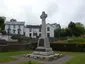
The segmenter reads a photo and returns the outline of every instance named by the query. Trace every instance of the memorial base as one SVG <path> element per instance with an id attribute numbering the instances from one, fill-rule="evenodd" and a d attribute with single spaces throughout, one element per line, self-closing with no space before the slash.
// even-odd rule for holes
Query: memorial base
<path id="1" fill-rule="evenodd" d="M 25 56 L 32 59 L 41 60 L 50 61 L 55 60 L 63 56 L 62 54 L 56 54 L 47 56 L 37 55 L 32 54 L 28 54 Z"/>

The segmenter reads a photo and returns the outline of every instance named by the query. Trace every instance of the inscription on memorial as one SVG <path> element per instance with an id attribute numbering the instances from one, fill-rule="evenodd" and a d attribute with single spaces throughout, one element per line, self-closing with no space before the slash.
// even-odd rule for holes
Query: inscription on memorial
<path id="1" fill-rule="evenodd" d="M 44 46 L 44 39 L 40 39 L 39 42 L 39 46 Z"/>

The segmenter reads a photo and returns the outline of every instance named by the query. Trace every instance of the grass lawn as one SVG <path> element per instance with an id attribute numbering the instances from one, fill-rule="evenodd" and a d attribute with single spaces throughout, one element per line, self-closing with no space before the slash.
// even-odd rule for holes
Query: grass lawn
<path id="1" fill-rule="evenodd" d="M 67 64 L 85 64 L 85 53 L 75 52 L 57 52 L 59 53 L 72 55 L 73 57 L 69 60 L 66 62 L 64 63 Z"/>
<path id="2" fill-rule="evenodd" d="M 0 63 L 8 62 L 18 60 L 18 59 L 10 57 L 11 56 L 23 54 L 30 53 L 33 51 L 17 51 L 15 52 L 8 52 L 0 53 Z"/>
<path id="3" fill-rule="evenodd" d="M 31 64 L 40 64 L 40 63 L 32 61 L 31 60 Z M 19 63 L 22 64 L 30 64 L 28 60 L 28 62 Z"/>
<path id="4" fill-rule="evenodd" d="M 66 62 L 64 63 L 67 64 L 85 64 L 85 53 L 75 52 L 59 52 L 59 51 L 56 53 L 66 54 L 74 56 L 69 60 Z M 8 52 L 0 53 L 0 63 L 8 62 L 17 60 L 19 59 L 9 57 L 11 56 L 24 54 L 31 53 L 33 52 L 31 51 L 18 51 L 14 52 Z M 32 64 L 38 64 L 40 63 L 34 62 L 32 60 Z M 24 63 L 20 63 L 23 64 L 28 64 L 28 62 L 22 62 Z"/>
<path id="5" fill-rule="evenodd" d="M 10 62 L 11 61 L 15 61 L 19 59 L 9 57 L 5 56 L 7 57 L 0 57 L 0 63 Z"/>

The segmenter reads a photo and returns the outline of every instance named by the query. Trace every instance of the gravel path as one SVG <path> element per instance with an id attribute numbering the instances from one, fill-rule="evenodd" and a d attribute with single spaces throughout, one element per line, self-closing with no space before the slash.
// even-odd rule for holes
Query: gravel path
<path id="1" fill-rule="evenodd" d="M 5 64 L 20 64 L 21 62 L 25 62 L 30 60 L 38 62 L 42 64 L 64 64 L 64 62 L 65 62 L 71 58 L 73 57 L 69 55 L 66 55 L 56 60 L 52 61 L 45 61 L 32 59 L 25 57 L 22 56 L 24 55 L 19 55 L 17 56 L 12 56 L 13 58 L 17 58 L 21 60 L 14 61 L 7 63 L 2 63 Z"/>

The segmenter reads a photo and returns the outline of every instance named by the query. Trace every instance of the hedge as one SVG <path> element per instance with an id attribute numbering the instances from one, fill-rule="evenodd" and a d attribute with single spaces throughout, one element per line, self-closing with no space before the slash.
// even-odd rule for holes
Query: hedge
<path id="1" fill-rule="evenodd" d="M 85 52 L 85 44 L 62 44 L 56 43 L 58 44 L 54 43 L 51 43 L 50 45 L 54 51 L 63 51 L 76 52 Z M 26 50 L 35 50 L 37 46 L 37 43 L 33 43 L 31 44 L 19 44 L 13 45 L 15 44 L 11 45 L 3 45 L 5 46 L 1 45 L 0 46 L 0 51 L 3 52 L 9 51 L 13 51 Z"/>

